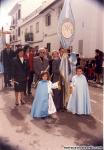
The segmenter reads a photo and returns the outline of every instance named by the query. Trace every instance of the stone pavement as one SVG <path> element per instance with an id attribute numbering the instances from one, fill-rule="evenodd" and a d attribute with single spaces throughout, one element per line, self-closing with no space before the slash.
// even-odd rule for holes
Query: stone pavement
<path id="1" fill-rule="evenodd" d="M 103 88 L 103 84 L 98 84 L 94 81 L 93 80 L 89 80 L 88 82 L 90 86 L 98 88 L 102 88 L 101 89 Z"/>
<path id="2" fill-rule="evenodd" d="M 92 115 L 90 116 L 84 116 L 74 115 L 70 113 L 64 112 L 57 113 L 59 119 L 56 121 L 52 119 L 45 119 L 47 120 L 39 119 L 35 119 L 33 120 L 30 115 L 31 106 L 33 98 L 34 97 L 29 97 L 25 98 L 27 104 L 17 107 L 14 106 L 15 102 L 14 93 L 12 89 L 3 89 L 0 93 L 0 136 L 5 142 L 15 146 L 19 149 L 22 150 L 64 150 L 65 145 L 66 146 L 87 145 L 92 145 L 97 143 L 95 142 L 99 142 L 102 143 L 103 123 L 103 118 L 102 111 L 103 113 L 102 89 L 98 89 L 93 87 L 90 87 L 91 102 L 92 108 Z M 33 91 L 33 96 L 34 94 L 34 89 Z"/>

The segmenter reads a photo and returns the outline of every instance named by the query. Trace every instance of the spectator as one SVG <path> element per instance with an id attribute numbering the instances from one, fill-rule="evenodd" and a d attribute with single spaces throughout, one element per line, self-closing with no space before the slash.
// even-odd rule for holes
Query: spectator
<path id="1" fill-rule="evenodd" d="M 70 49 L 67 49 L 68 56 L 70 57 Z"/>
<path id="2" fill-rule="evenodd" d="M 46 48 L 48 47 L 44 47 L 45 51 L 46 49 L 45 58 L 48 59 L 50 61 L 52 59 L 48 49 Z"/>
<path id="3" fill-rule="evenodd" d="M 95 52 L 95 67 L 96 81 L 98 83 L 100 83 L 100 81 L 102 74 L 102 69 L 103 57 L 103 53 L 98 49 L 96 49 Z"/>
<path id="4" fill-rule="evenodd" d="M 14 52 L 11 48 L 10 44 L 6 44 L 6 46 L 4 50 L 2 51 L 1 56 L 1 62 L 3 63 L 4 71 L 4 79 L 5 87 L 9 86 L 10 88 L 11 86 L 11 85 L 10 81 L 12 76 L 12 71 L 11 73 L 12 69 L 12 65 L 13 57 L 15 56 Z"/>
<path id="5" fill-rule="evenodd" d="M 49 69 L 49 62 L 47 58 L 45 58 L 46 54 L 46 52 L 45 48 L 40 48 L 39 51 L 39 56 L 35 57 L 34 56 L 33 63 L 33 70 L 35 74 L 35 80 L 36 84 L 37 82 L 40 78 L 40 75 L 42 71 L 48 71 Z"/>
<path id="6" fill-rule="evenodd" d="M 25 45 L 23 49 L 24 51 L 24 59 L 26 59 L 28 63 L 29 66 L 29 47 L 30 49 L 29 45 Z M 26 85 L 24 93 L 25 97 L 27 95 L 27 91 L 28 83 L 28 79 L 26 82 Z"/>
<path id="7" fill-rule="evenodd" d="M 24 93 L 26 86 L 26 82 L 28 77 L 29 71 L 28 73 L 29 68 L 28 67 L 28 63 L 26 59 L 24 59 L 23 54 L 24 56 L 24 52 L 23 49 L 18 49 L 17 53 L 17 57 L 13 60 L 13 68 L 12 75 L 14 84 L 15 94 L 16 101 L 16 105 L 20 105 L 25 103 L 23 99 Z"/>
<path id="8" fill-rule="evenodd" d="M 49 73 L 51 77 L 52 74 L 52 60 L 53 62 L 52 58 L 51 54 L 50 54 L 48 49 L 45 47 L 46 52 L 45 57 L 47 60 L 48 58 L 49 66 Z"/>
<path id="9" fill-rule="evenodd" d="M 91 61 L 88 66 L 88 79 L 91 80 L 93 79 L 93 67 Z"/>
<path id="10" fill-rule="evenodd" d="M 77 63 L 76 66 L 80 66 L 81 57 L 80 59 L 79 54 L 76 54 L 77 59 Z"/>
<path id="11" fill-rule="evenodd" d="M 26 87 L 28 91 L 27 90 L 29 96 L 31 93 L 32 95 L 31 90 L 31 85 L 33 81 L 33 73 L 34 75 L 33 68 L 33 60 L 34 54 L 33 49 L 34 48 L 30 47 L 26 50 L 25 48 L 25 52 L 24 57 L 28 62 L 29 66 L 29 79 L 27 81 L 27 87 Z M 25 93 L 26 95 L 26 90 Z"/>
<path id="12" fill-rule="evenodd" d="M 88 82 L 89 79 L 88 70 L 89 64 L 89 60 L 87 60 L 84 67 L 84 73 Z"/>

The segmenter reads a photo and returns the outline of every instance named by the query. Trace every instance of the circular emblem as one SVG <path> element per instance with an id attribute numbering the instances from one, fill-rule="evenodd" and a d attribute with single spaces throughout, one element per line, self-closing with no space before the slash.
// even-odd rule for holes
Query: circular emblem
<path id="1" fill-rule="evenodd" d="M 74 27 L 72 23 L 68 21 L 66 23 L 65 21 L 62 25 L 62 30 L 61 28 L 62 35 L 66 38 L 70 38 L 72 35 L 74 31 Z"/>

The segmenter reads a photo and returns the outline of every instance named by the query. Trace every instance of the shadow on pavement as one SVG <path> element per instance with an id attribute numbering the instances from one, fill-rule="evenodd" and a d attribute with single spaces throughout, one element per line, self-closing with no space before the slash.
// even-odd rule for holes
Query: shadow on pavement
<path id="1" fill-rule="evenodd" d="M 44 120 L 42 119 L 35 119 L 31 121 L 32 124 L 43 130 L 49 134 L 51 134 L 57 137 L 62 136 L 63 136 L 69 139 L 69 140 L 73 138 L 75 142 L 76 145 L 91 145 L 100 140 L 102 144 L 102 137 L 103 129 L 102 125 L 91 116 L 87 116 L 81 115 L 83 116 L 76 115 L 70 114 L 72 113 L 63 112 L 59 112 L 58 114 L 57 112 L 58 120 L 56 120 L 49 118 Z M 29 133 L 30 135 L 30 129 L 31 131 L 29 124 L 30 122 L 25 121 L 27 115 L 30 115 L 30 111 L 32 103 L 33 97 L 28 97 L 26 98 L 26 102 L 27 104 L 22 106 L 16 107 L 14 107 L 14 97 L 10 95 L 9 95 L 8 91 L 5 92 L 8 92 L 3 95 L 3 99 L 5 103 L 4 110 L 3 110 L 6 115 L 7 118 L 12 125 L 13 126 L 20 126 L 20 128 L 15 132 L 23 132 L 28 135 Z M 7 107 L 9 106 L 13 107 L 11 108 Z M 29 119 L 28 121 L 30 121 Z"/>
<path id="2" fill-rule="evenodd" d="M 0 137 L 0 150 L 20 150 L 19 146 L 14 146 L 11 144 L 10 144 L 8 139 L 3 137 Z"/>
<path id="3" fill-rule="evenodd" d="M 70 113 L 65 112 L 61 112 L 57 114 L 59 119 L 55 121 L 50 119 L 43 120 L 39 119 L 35 119 L 31 121 L 34 125 L 42 129 L 47 132 L 56 136 L 63 136 L 69 138 L 69 141 L 71 137 L 72 138 L 76 139 L 75 142 L 76 145 L 91 145 L 95 144 L 95 142 L 99 141 L 100 138 L 102 144 L 102 136 L 100 136 L 103 131 L 104 130 L 100 127 L 99 126 L 95 119 L 91 116 L 87 116 L 81 115 L 83 116 L 75 115 L 74 115 Z M 50 120 L 52 121 L 47 121 Z"/>
<path id="4" fill-rule="evenodd" d="M 19 129 L 15 130 L 17 131 L 15 132 L 22 133 L 22 132 L 28 135 L 30 132 L 30 128 L 28 122 L 25 122 L 26 114 L 27 116 L 29 112 L 27 111 L 29 111 L 27 106 L 21 106 L 19 107 L 14 107 L 14 108 L 7 111 L 7 113 L 5 110 L 5 113 L 7 117 L 7 118 L 11 124 L 13 126 L 17 126 L 15 127 L 19 126 Z"/>
<path id="5" fill-rule="evenodd" d="M 17 119 L 15 120 L 22 121 L 25 119 L 25 118 L 19 110 L 19 108 L 18 107 L 14 107 L 10 112 L 10 115 L 14 117 L 15 118 Z"/>

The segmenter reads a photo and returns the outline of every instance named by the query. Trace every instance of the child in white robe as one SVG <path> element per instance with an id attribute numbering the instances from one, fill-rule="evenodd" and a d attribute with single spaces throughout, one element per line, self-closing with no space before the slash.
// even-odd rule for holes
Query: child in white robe
<path id="1" fill-rule="evenodd" d="M 83 71 L 81 67 L 77 67 L 76 71 L 76 75 L 74 76 L 73 76 L 71 85 L 72 87 L 72 94 L 70 95 L 67 107 L 67 110 L 73 113 L 73 114 L 77 114 L 81 115 L 82 114 L 87 115 L 88 113 L 88 116 L 91 112 L 91 108 L 90 99 L 88 85 L 86 78 L 83 74 Z"/>

